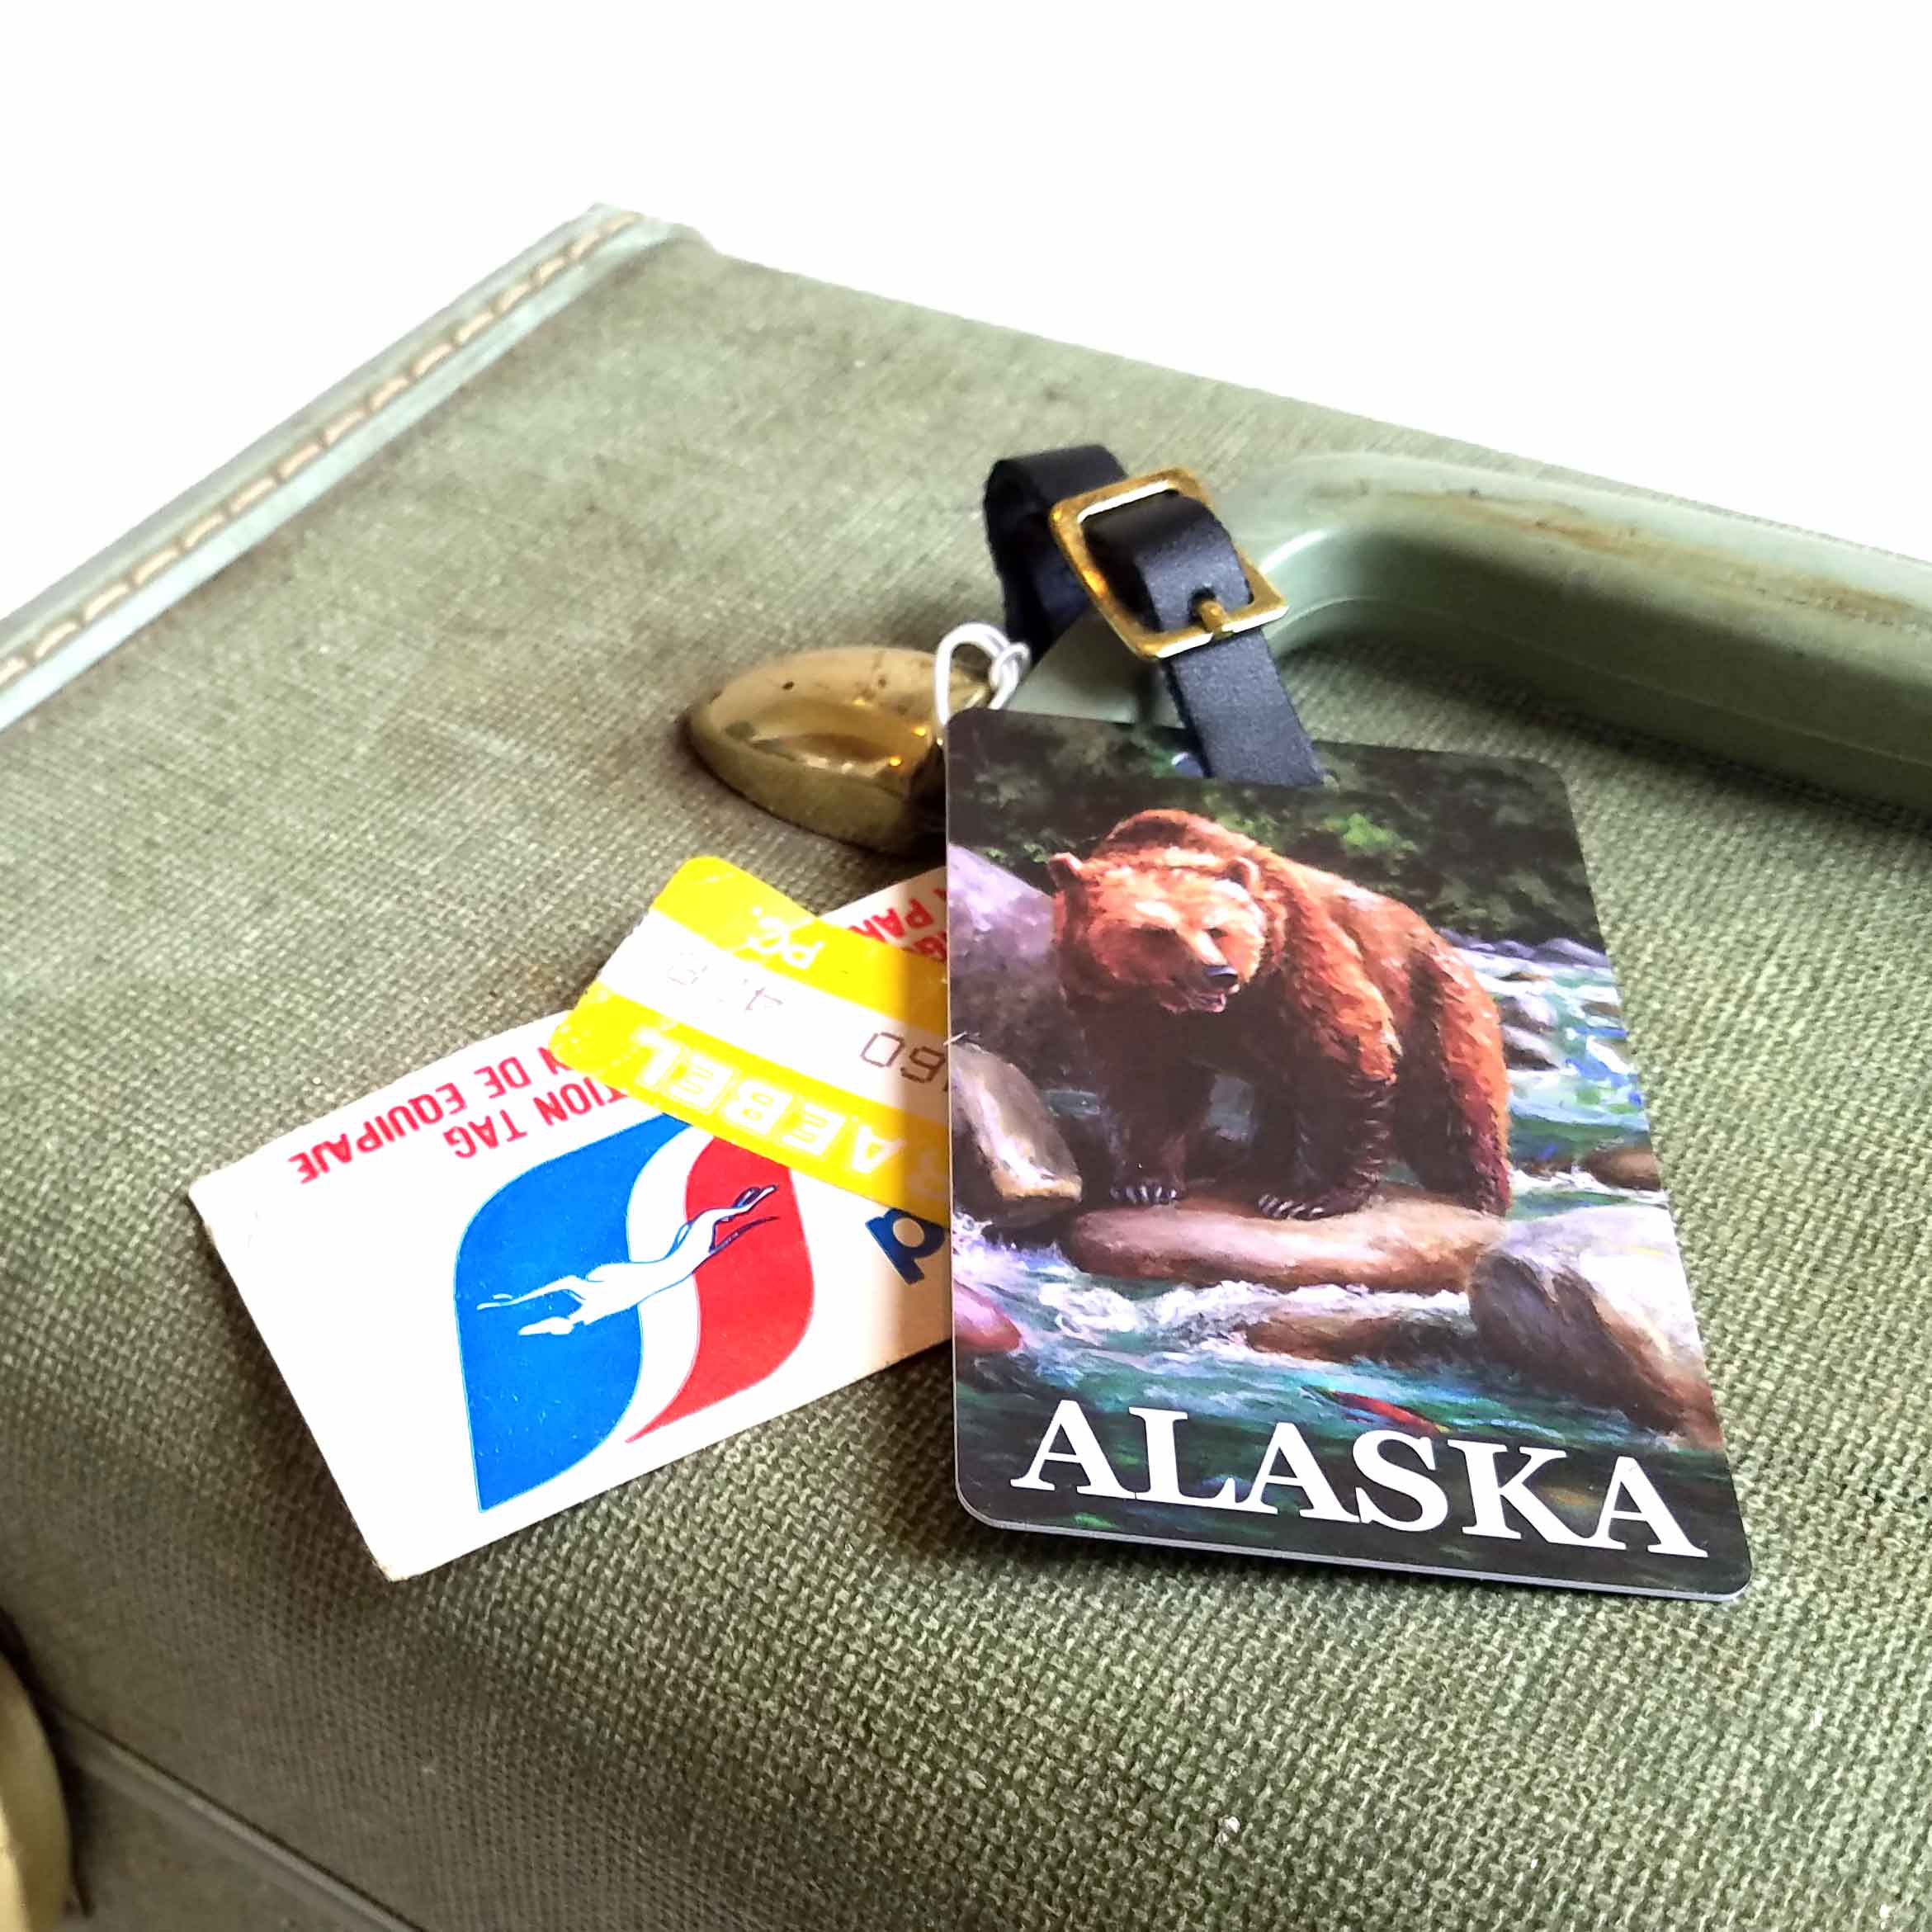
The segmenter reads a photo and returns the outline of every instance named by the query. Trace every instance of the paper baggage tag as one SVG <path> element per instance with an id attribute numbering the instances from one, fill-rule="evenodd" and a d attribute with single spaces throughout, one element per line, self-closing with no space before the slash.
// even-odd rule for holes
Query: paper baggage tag
<path id="1" fill-rule="evenodd" d="M 1187 777 L 1179 734 L 981 710 L 953 718 L 948 733 L 957 1476 L 967 1507 L 996 1525 L 1451 1575 L 1722 1599 L 1745 1587 L 1750 1561 L 1647 1119 L 1561 779 L 1538 764 L 1355 746 L 1320 746 L 1326 782 L 1295 788 Z"/>
<path id="2" fill-rule="evenodd" d="M 944 1338 L 947 1319 L 943 1226 L 815 1180 L 643 1105 L 550 1055 L 551 1015 L 458 1051 L 196 1183 L 190 1193 L 380 1567 L 394 1579 L 413 1575 L 857 1379 Z M 834 914 L 913 945 L 932 936 L 936 874 Z"/>
<path id="3" fill-rule="evenodd" d="M 726 861 L 706 857 L 683 866 L 556 1032 L 550 1046 L 560 1060 L 731 1142 L 824 1182 L 942 1222 L 947 1210 L 945 978 L 937 958 L 904 947 L 885 947 L 813 914 Z"/>

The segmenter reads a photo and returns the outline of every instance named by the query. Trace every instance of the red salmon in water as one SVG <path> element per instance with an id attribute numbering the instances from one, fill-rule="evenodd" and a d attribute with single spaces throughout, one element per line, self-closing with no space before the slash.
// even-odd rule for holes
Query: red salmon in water
<path id="1" fill-rule="evenodd" d="M 1447 1436 L 1448 1429 L 1410 1410 L 1377 1398 L 1353 1392 L 1320 1387 L 1314 1390 L 1344 1409 L 1377 1419 L 1391 1427 L 1434 1436 Z"/>

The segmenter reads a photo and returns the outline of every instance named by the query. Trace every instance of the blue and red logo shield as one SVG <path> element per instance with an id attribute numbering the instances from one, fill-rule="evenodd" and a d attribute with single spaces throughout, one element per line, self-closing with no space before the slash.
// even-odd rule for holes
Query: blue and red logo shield
<path id="1" fill-rule="evenodd" d="M 477 1211 L 459 1244 L 456 1269 L 456 1313 L 479 1505 L 484 1510 L 524 1494 L 574 1467 L 614 1437 L 631 1443 L 763 1381 L 790 1358 L 808 1330 L 813 1306 L 812 1264 L 789 1170 L 668 1117 L 659 1116 L 520 1175 Z"/>

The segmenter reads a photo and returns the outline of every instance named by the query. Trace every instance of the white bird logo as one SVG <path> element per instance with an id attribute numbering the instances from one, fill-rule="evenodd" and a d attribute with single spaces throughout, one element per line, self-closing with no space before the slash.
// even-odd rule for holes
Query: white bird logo
<path id="1" fill-rule="evenodd" d="M 769 1184 L 746 1188 L 728 1206 L 704 1211 L 681 1225 L 664 1255 L 650 1262 L 612 1262 L 595 1267 L 587 1275 L 564 1277 L 520 1296 L 499 1295 L 476 1305 L 479 1309 L 514 1306 L 559 1293 L 572 1297 L 569 1312 L 539 1320 L 518 1329 L 519 1334 L 560 1334 L 631 1308 L 690 1279 L 704 1264 L 745 1234 L 775 1218 L 769 1216 L 736 1226 L 720 1240 L 717 1230 L 725 1223 L 737 1221 L 777 1190 Z"/>

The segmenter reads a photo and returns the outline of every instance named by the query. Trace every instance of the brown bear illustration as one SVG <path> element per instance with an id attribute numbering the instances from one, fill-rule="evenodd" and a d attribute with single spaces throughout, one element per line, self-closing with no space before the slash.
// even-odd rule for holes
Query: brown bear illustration
<path id="1" fill-rule="evenodd" d="M 1082 1032 L 1113 1137 L 1115 1199 L 1141 1206 L 1169 1202 L 1185 1194 L 1187 1150 L 1204 1122 L 1216 1070 L 1237 1075 L 1254 1088 L 1257 1127 L 1241 1183 L 1268 1216 L 1318 1219 L 1361 1207 L 1382 1175 L 1392 1146 L 1428 1188 L 1493 1215 L 1509 1206 L 1508 1079 L 1497 1011 L 1467 964 L 1420 916 L 1395 900 L 1287 858 L 1211 820 L 1181 810 L 1143 810 L 1116 825 L 1085 858 L 1055 855 L 1056 964 L 1067 999 Z"/>

